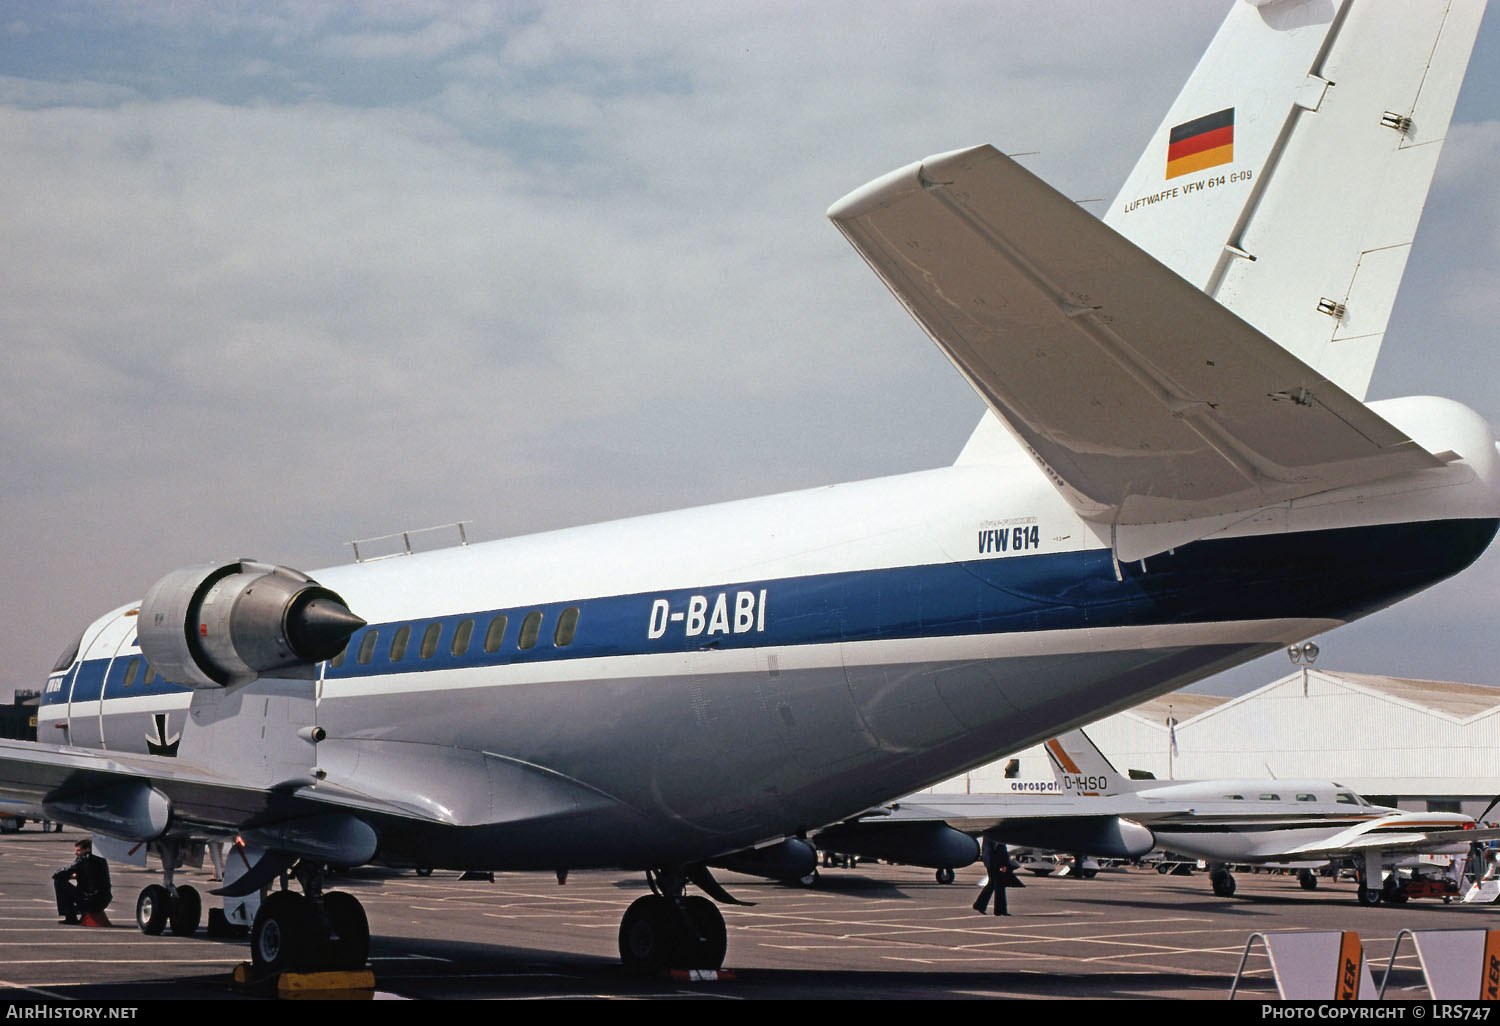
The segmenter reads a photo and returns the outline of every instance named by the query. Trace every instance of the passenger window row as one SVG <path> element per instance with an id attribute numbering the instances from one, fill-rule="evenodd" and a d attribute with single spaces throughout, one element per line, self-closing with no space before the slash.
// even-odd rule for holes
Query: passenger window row
<path id="1" fill-rule="evenodd" d="M 558 617 L 553 633 L 553 646 L 560 648 L 570 645 L 575 638 L 580 612 L 577 606 L 565 608 Z M 543 611 L 533 610 L 524 617 L 517 633 L 516 648 L 523 651 L 533 648 L 539 641 L 544 619 Z M 482 640 L 483 653 L 493 655 L 502 648 L 508 625 L 508 615 L 496 614 L 487 621 Z M 447 649 L 452 656 L 461 657 L 469 653 L 477 621 L 466 617 L 456 625 Z M 426 625 L 419 640 L 416 655 L 419 660 L 431 659 L 437 652 L 444 629 L 443 621 L 435 621 Z M 399 663 L 406 659 L 413 631 L 413 624 L 402 624 L 395 629 L 386 653 L 390 663 Z M 364 634 L 356 654 L 357 664 L 368 665 L 373 661 L 380 642 L 380 630 L 371 629 Z M 348 652 L 348 646 L 329 662 L 334 668 L 342 665 Z"/>

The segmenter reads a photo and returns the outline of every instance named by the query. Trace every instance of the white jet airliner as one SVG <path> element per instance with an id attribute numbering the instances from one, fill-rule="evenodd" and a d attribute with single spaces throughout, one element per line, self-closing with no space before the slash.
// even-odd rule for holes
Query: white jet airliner
<path id="1" fill-rule="evenodd" d="M 920 473 L 321 570 L 311 576 L 246 560 L 179 570 L 86 628 L 48 676 L 39 721 L 44 744 L 0 743 L 0 789 L 9 810 L 77 825 L 161 855 L 166 875 L 136 902 L 147 932 L 196 929 L 201 899 L 171 875 L 209 841 L 239 837 L 248 872 L 222 890 L 238 900 L 281 878 L 255 914 L 250 947 L 260 970 L 364 962 L 369 928 L 356 900 L 322 889 L 327 864 L 534 870 L 611 867 L 645 870 L 651 889 L 623 915 L 619 950 L 631 966 L 716 967 L 725 957 L 726 925 L 713 900 L 685 893 L 689 881 L 723 902 L 708 865 L 812 866 L 802 835 L 1093 719 L 1380 609 L 1468 566 L 1500 524 L 1500 453 L 1483 417 L 1441 398 L 1361 402 L 1482 14 L 1479 0 L 1390 4 L 1353 0 L 1239 0 L 1102 221 L 988 145 L 935 156 L 884 176 L 835 204 L 828 215 L 990 407 L 956 465 Z"/>

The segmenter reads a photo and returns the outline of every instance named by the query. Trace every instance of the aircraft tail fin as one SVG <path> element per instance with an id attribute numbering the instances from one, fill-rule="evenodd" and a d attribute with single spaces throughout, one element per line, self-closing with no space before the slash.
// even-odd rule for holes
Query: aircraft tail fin
<path id="1" fill-rule="evenodd" d="M 1054 777 L 1066 793 L 1077 796 L 1103 796 L 1127 793 L 1142 789 L 1145 784 L 1131 780 L 1118 772 L 1082 729 L 1076 729 L 1045 742 L 1044 748 L 1053 767 Z"/>
<path id="2" fill-rule="evenodd" d="M 1241 0 L 1232 10 L 1106 215 L 1105 222 L 1356 398 L 1364 397 L 1481 19 L 1485 0 L 1426 0 L 1420 3 L 1383 4 L 1357 0 Z"/>

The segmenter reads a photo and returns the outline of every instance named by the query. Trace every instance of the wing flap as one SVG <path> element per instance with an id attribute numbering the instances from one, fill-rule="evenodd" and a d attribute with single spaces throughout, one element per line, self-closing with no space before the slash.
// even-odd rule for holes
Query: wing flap
<path id="1" fill-rule="evenodd" d="M 1078 512 L 1096 521 L 1140 525 L 1218 516 L 1441 464 L 1378 415 L 998 151 L 984 146 L 930 158 L 888 175 L 835 203 L 828 215 L 995 412 L 1019 436 Z"/>

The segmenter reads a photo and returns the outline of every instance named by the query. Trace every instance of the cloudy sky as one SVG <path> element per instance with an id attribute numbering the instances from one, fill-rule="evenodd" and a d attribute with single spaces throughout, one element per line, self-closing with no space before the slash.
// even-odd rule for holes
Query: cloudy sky
<path id="1" fill-rule="evenodd" d="M 1223 2 L 749 3 L 117 3 L 11 2 L 0 9 L 0 506 L 5 686 L 34 686 L 84 623 L 180 565 L 250 556 L 312 570 L 348 559 L 347 540 L 464 519 L 478 540 L 948 463 L 981 413 L 980 402 L 823 217 L 828 204 L 869 179 L 927 154 L 990 141 L 1078 200 L 1111 198 L 1222 18 Z M 1500 18 L 1483 30 L 1370 395 L 1448 394 L 1500 423 L 1500 174 Z M 1450 584 L 1321 640 L 1326 667 L 1500 684 L 1495 553 Z M 1290 668 L 1279 655 L 1208 686 L 1242 691 Z"/>

